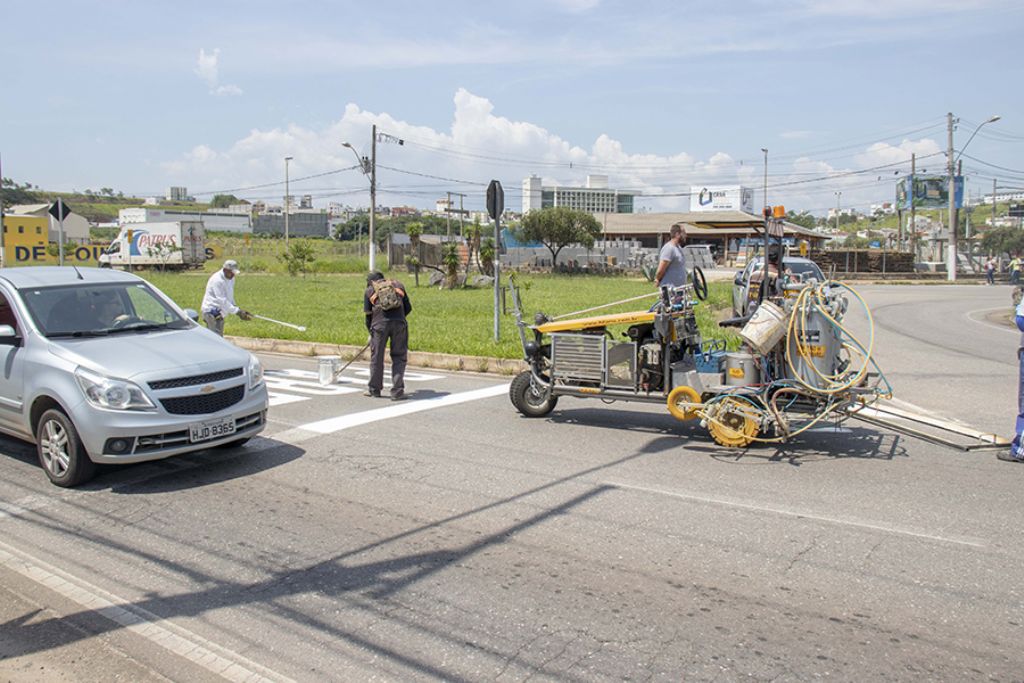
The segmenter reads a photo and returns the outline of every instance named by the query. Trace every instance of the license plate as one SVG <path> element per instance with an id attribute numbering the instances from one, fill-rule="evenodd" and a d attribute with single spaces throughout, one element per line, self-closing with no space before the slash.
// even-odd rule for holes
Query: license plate
<path id="1" fill-rule="evenodd" d="M 234 418 L 189 424 L 190 440 L 192 443 L 215 439 L 233 434 L 236 430 Z"/>

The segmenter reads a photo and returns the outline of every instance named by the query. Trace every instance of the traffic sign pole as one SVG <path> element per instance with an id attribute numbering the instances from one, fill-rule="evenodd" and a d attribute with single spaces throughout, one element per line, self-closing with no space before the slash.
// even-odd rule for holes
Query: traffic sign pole
<path id="1" fill-rule="evenodd" d="M 504 207 L 504 193 L 501 184 L 498 180 L 491 180 L 487 190 L 487 206 L 489 215 L 495 221 L 494 244 L 495 251 L 494 266 L 494 340 L 497 344 L 500 339 L 500 220 Z"/>

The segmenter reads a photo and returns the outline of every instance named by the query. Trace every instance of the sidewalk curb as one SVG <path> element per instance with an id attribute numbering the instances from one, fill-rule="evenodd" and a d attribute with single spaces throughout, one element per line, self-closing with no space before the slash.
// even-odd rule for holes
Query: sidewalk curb
<path id="1" fill-rule="evenodd" d="M 408 361 L 411 366 L 451 371 L 465 371 L 512 376 L 528 369 L 527 363 L 521 360 L 410 351 Z M 353 360 L 362 347 L 351 345 L 344 345 L 266 338 L 255 338 L 235 336 L 224 337 L 240 348 L 255 352 L 268 352 L 311 357 L 331 355 L 340 356 L 344 361 Z M 364 360 L 369 360 L 368 350 L 361 355 Z"/>

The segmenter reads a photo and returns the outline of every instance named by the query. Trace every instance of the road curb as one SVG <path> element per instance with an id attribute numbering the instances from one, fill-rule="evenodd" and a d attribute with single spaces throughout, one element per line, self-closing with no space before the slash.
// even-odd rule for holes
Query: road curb
<path id="1" fill-rule="evenodd" d="M 527 364 L 522 360 L 410 351 L 408 359 L 409 364 L 417 367 L 453 371 L 464 371 L 511 376 L 528 369 Z M 351 345 L 342 345 L 281 339 L 228 336 L 224 337 L 241 348 L 255 352 L 268 352 L 310 357 L 334 355 L 339 356 L 346 361 L 354 359 L 362 347 Z M 370 352 L 366 351 L 360 356 L 364 360 L 368 360 Z"/>

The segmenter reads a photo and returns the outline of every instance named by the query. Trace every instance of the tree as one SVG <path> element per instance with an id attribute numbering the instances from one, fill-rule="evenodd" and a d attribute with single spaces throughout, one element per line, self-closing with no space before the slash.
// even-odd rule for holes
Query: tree
<path id="1" fill-rule="evenodd" d="M 457 283 L 458 271 L 460 264 L 460 259 L 458 249 L 458 244 L 455 242 L 447 242 L 443 245 L 442 262 L 444 266 L 445 280 L 445 286 L 450 289 L 454 289 Z"/>
<path id="2" fill-rule="evenodd" d="M 811 213 L 804 211 L 798 213 L 792 210 L 787 212 L 786 219 L 789 222 L 810 229 L 814 229 L 816 226 L 817 220 Z"/>
<path id="3" fill-rule="evenodd" d="M 555 207 L 531 211 L 524 215 L 517 236 L 522 241 L 534 241 L 542 243 L 552 253 L 552 269 L 554 269 L 559 252 L 568 244 L 580 244 L 588 248 L 592 247 L 596 238 L 601 234 L 601 227 L 597 220 L 589 213 L 564 207 Z"/>
<path id="4" fill-rule="evenodd" d="M 306 240 L 293 240 L 286 251 L 279 255 L 279 259 L 284 262 L 288 271 L 291 276 L 295 276 L 300 272 L 304 274 L 308 272 L 309 266 L 315 259 L 315 251 L 312 244 Z"/>
<path id="5" fill-rule="evenodd" d="M 421 261 L 420 237 L 422 233 L 423 227 L 421 223 L 417 222 L 411 222 L 406 227 L 406 231 L 410 239 L 410 253 L 406 260 L 408 265 L 413 268 L 415 280 L 415 285 L 419 287 L 419 273 Z"/>
<path id="6" fill-rule="evenodd" d="M 477 263 L 482 273 L 483 269 L 481 261 L 480 251 L 481 245 L 482 227 L 479 222 L 479 218 L 475 218 L 472 224 L 465 226 L 464 233 L 467 242 L 469 253 L 467 263 L 467 272 L 474 255 L 476 254 Z"/>
<path id="7" fill-rule="evenodd" d="M 232 194 L 215 194 L 210 202 L 210 208 L 227 208 L 232 205 L 237 205 L 243 201 Z"/>
<path id="8" fill-rule="evenodd" d="M 1024 230 L 1014 227 L 1005 226 L 987 230 L 982 238 L 981 243 L 983 250 L 989 253 L 1000 255 L 1005 254 L 1024 254 Z"/>
<path id="9" fill-rule="evenodd" d="M 479 261 L 482 272 L 489 276 L 494 276 L 494 261 L 496 253 L 494 238 L 488 237 L 481 242 L 479 249 Z"/>

